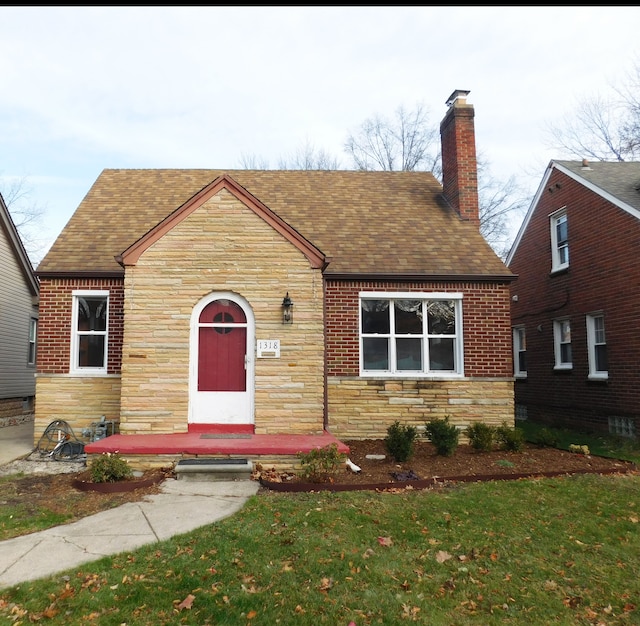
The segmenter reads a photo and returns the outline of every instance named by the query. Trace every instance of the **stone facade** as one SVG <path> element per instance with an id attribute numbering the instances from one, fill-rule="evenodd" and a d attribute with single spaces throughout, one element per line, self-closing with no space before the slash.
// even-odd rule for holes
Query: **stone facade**
<path id="1" fill-rule="evenodd" d="M 328 380 L 329 413 L 332 434 L 341 439 L 380 439 L 386 436 L 388 427 L 396 420 L 405 425 L 412 425 L 422 431 L 427 421 L 447 418 L 462 431 L 472 423 L 483 422 L 492 426 L 500 426 L 505 422 L 512 427 L 514 423 L 513 382 L 510 378 L 447 380 L 401 379 L 395 380 L 341 377 L 333 377 Z"/>

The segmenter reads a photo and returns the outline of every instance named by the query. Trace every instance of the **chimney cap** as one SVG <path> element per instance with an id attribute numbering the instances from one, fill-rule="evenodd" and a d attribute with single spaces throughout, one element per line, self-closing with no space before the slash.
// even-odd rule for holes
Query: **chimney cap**
<path id="1" fill-rule="evenodd" d="M 468 90 L 455 90 L 447 100 L 446 103 L 447 106 L 450 107 L 456 104 L 457 101 L 460 100 L 461 104 L 465 104 L 466 100 L 466 96 L 471 92 Z"/>

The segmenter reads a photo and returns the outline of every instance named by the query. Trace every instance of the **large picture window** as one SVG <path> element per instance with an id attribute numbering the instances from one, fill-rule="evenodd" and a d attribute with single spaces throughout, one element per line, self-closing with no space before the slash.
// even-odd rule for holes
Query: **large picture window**
<path id="1" fill-rule="evenodd" d="M 589 375 L 590 378 L 606 379 L 608 376 L 608 366 L 607 347 L 605 333 L 605 324 L 604 315 L 600 314 L 586 315 L 588 349 Z"/>
<path id="2" fill-rule="evenodd" d="M 414 293 L 386 294 L 374 292 L 360 294 L 360 354 L 361 372 L 366 375 L 392 375 L 403 376 L 426 375 L 463 375 L 462 345 L 461 294 L 418 294 Z"/>
<path id="3" fill-rule="evenodd" d="M 75 291 L 73 295 L 72 348 L 71 369 L 76 372 L 99 373 L 106 373 L 107 364 L 108 328 L 108 291 Z"/>

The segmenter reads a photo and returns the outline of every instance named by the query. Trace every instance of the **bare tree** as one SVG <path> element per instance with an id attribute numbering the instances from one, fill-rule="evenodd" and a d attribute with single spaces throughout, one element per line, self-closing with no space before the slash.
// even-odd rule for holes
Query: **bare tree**
<path id="1" fill-rule="evenodd" d="M 317 149 L 307 140 L 304 145 L 297 149 L 293 155 L 282 157 L 279 158 L 278 169 L 285 170 L 336 170 L 341 168 L 338 159 L 321 149 Z M 270 169 L 268 159 L 252 155 L 242 155 L 241 162 L 242 169 L 261 169 L 265 170 Z"/>
<path id="2" fill-rule="evenodd" d="M 386 119 L 378 115 L 365 121 L 355 134 L 350 134 L 345 143 L 345 150 L 350 156 L 355 167 L 362 170 L 411 171 L 423 170 L 430 171 L 441 181 L 442 174 L 439 127 L 431 123 L 428 110 L 420 103 L 414 111 L 408 111 L 402 106 L 397 109 L 393 120 Z M 526 202 L 522 191 L 513 177 L 503 184 L 491 176 L 489 164 L 479 154 L 478 164 L 480 231 L 496 253 L 504 259 L 509 249 L 513 221 L 523 214 Z"/>
<path id="3" fill-rule="evenodd" d="M 34 204 L 29 200 L 32 189 L 28 186 L 26 178 L 11 180 L 0 189 L 8 210 L 19 234 L 22 242 L 31 262 L 35 267 L 43 255 L 45 244 L 39 236 L 41 232 L 44 209 Z"/>
<path id="4" fill-rule="evenodd" d="M 396 110 L 394 119 L 390 120 L 377 114 L 372 118 L 365 120 L 356 133 L 349 135 L 344 145 L 345 152 L 350 156 L 355 167 L 360 170 L 406 171 L 423 170 L 432 171 L 438 178 L 440 174 L 439 131 L 437 127 L 429 122 L 429 110 L 419 103 L 413 111 L 407 111 L 402 105 Z"/>
<path id="5" fill-rule="evenodd" d="M 627 73 L 626 82 L 620 87 L 613 86 L 610 94 L 606 96 L 598 95 L 587 97 L 579 101 L 571 112 L 563 116 L 559 124 L 549 124 L 547 129 L 548 145 L 572 158 L 580 159 L 628 161 L 640 158 L 640 62 L 636 62 L 632 71 Z"/>

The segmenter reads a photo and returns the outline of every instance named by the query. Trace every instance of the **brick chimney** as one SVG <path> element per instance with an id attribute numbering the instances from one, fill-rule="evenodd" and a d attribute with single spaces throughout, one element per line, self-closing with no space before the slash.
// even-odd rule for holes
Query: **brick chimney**
<path id="1" fill-rule="evenodd" d="M 463 220 L 471 221 L 479 227 L 479 208 L 476 153 L 474 123 L 474 106 L 466 103 L 466 97 L 470 91 L 460 90 L 455 90 L 447 101 L 448 110 L 440 125 L 443 185 L 443 194 L 446 200 L 458 213 Z"/>

